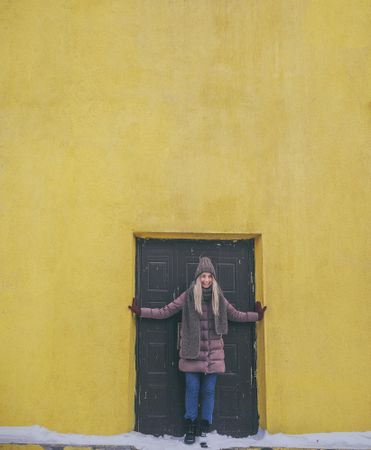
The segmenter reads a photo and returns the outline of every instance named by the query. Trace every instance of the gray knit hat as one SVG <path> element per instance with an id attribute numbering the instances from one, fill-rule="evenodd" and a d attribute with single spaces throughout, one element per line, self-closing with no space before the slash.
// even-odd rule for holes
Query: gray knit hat
<path id="1" fill-rule="evenodd" d="M 210 273 L 212 274 L 214 278 L 216 278 L 216 274 L 215 269 L 209 257 L 201 257 L 199 261 L 199 263 L 195 273 L 195 280 L 200 275 L 205 272 Z"/>

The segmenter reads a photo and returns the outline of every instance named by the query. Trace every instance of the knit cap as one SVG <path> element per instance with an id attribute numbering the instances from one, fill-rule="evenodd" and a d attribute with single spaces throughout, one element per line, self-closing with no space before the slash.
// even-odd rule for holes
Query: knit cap
<path id="1" fill-rule="evenodd" d="M 195 280 L 200 275 L 205 272 L 210 273 L 212 274 L 214 278 L 216 278 L 216 274 L 215 269 L 209 257 L 201 257 L 199 261 L 199 263 L 195 273 Z"/>

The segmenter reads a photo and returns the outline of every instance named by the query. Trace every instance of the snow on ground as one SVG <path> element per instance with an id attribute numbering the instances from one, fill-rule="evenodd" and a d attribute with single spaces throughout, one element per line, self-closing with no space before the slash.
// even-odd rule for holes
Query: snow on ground
<path id="1" fill-rule="evenodd" d="M 183 444 L 182 439 L 168 436 L 156 437 L 136 432 L 107 436 L 69 434 L 58 433 L 37 425 L 22 427 L 0 427 L 0 443 L 25 443 L 79 445 L 112 445 L 133 446 L 141 450 L 169 450 L 200 449 L 200 442 L 207 441 L 209 449 L 216 450 L 234 447 L 280 447 L 303 448 L 348 449 L 371 450 L 371 431 L 359 432 L 340 432 L 296 435 L 276 434 L 270 434 L 260 428 L 256 435 L 240 439 L 219 435 L 215 432 L 208 434 L 207 438 L 197 438 L 196 444 L 192 446 Z"/>

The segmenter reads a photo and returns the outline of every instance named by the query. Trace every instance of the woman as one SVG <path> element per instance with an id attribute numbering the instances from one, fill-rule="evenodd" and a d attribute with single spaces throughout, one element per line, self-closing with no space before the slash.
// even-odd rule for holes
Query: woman
<path id="1" fill-rule="evenodd" d="M 216 280 L 216 272 L 210 259 L 206 257 L 201 257 L 195 273 L 195 279 L 187 290 L 176 299 L 162 308 L 141 308 L 134 303 L 129 307 L 133 313 L 143 318 L 165 319 L 182 310 L 179 370 L 185 372 L 186 384 L 185 406 L 186 432 L 184 443 L 189 444 L 194 444 L 197 428 L 198 404 L 199 393 L 201 389 L 201 415 L 200 426 L 202 435 L 207 432 L 212 421 L 217 375 L 225 372 L 224 347 L 222 335 L 228 333 L 228 320 L 239 322 L 253 322 L 263 319 L 266 307 L 262 308 L 260 302 L 255 303 L 257 312 L 242 312 L 235 309 L 225 298 Z"/>

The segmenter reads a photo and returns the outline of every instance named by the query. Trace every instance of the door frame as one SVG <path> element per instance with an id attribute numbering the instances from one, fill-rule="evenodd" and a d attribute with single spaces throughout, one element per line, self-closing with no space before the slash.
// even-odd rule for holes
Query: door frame
<path id="1" fill-rule="evenodd" d="M 137 259 L 137 238 L 148 239 L 160 239 L 215 240 L 239 240 L 254 239 L 255 265 L 255 278 L 256 300 L 260 301 L 264 304 L 263 277 L 263 256 L 262 233 L 206 233 L 188 232 L 184 233 L 176 232 L 157 232 L 133 231 L 134 269 L 134 280 L 133 291 L 135 296 L 137 284 L 137 264 L 139 263 Z M 257 403 L 259 417 L 259 426 L 267 430 L 266 386 L 265 338 L 264 321 L 257 322 L 256 331 L 256 341 L 257 345 L 256 354 Z M 136 368 L 138 361 L 136 361 Z"/>

